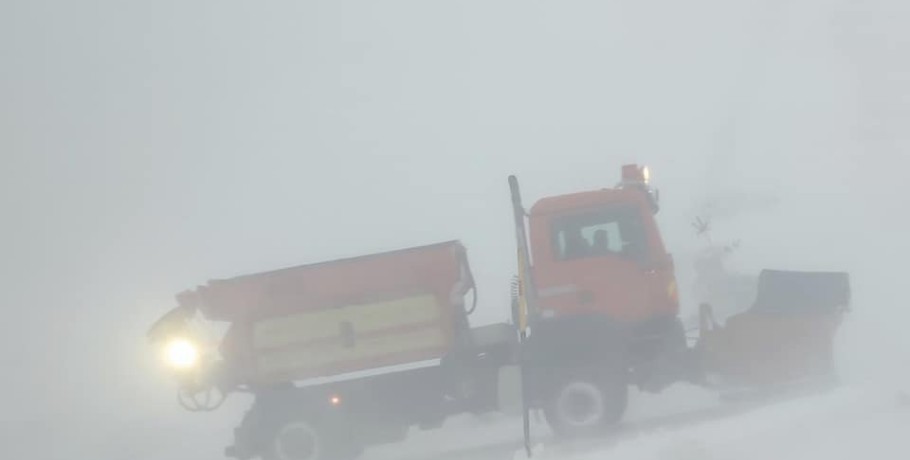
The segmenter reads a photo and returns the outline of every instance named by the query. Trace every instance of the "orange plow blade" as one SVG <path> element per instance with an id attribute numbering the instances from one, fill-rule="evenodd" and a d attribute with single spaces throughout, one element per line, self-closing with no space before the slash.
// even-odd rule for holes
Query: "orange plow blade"
<path id="1" fill-rule="evenodd" d="M 763 270 L 760 276 L 756 300 L 748 311 L 729 317 L 724 325 L 718 324 L 709 305 L 702 305 L 700 316 L 700 336 L 697 346 L 703 369 L 710 375 L 715 376 L 726 384 L 738 386 L 762 386 L 784 384 L 808 380 L 828 379 L 834 376 L 833 356 L 833 341 L 844 314 L 849 311 L 850 291 L 848 274 L 837 272 L 803 272 L 772 270 Z"/>

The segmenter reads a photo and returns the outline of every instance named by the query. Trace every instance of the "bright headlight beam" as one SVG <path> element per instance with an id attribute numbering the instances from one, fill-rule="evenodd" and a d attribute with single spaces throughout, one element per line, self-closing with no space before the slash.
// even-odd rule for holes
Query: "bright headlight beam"
<path id="1" fill-rule="evenodd" d="M 189 340 L 183 339 L 174 339 L 166 345 L 165 354 L 165 360 L 170 366 L 179 369 L 188 369 L 193 367 L 198 363 L 199 357 L 199 351 L 197 346 Z"/>

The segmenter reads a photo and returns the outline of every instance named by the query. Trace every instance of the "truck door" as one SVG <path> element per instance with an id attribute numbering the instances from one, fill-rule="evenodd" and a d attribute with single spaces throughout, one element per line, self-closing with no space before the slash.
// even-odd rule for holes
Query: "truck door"
<path id="1" fill-rule="evenodd" d="M 606 207 L 551 216 L 549 222 L 547 248 L 535 254 L 535 275 L 542 309 L 563 313 L 602 313 L 618 319 L 632 321 L 646 318 L 652 315 L 650 294 L 653 275 L 649 263 L 648 239 L 637 206 L 613 205 Z"/>

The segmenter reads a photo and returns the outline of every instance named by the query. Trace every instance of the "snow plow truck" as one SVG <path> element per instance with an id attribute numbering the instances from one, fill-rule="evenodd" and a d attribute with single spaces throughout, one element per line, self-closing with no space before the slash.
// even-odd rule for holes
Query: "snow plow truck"
<path id="1" fill-rule="evenodd" d="M 659 193 L 651 188 L 647 167 L 625 165 L 620 183 L 613 188 L 542 198 L 529 211 L 523 207 L 517 179 L 510 177 L 517 244 L 518 276 L 513 287 L 512 322 L 471 328 L 469 316 L 477 307 L 477 293 L 465 247 L 455 241 L 218 280 L 177 295 L 178 305 L 153 325 L 147 336 L 173 370 L 181 404 L 190 411 L 215 410 L 232 391 L 253 393 L 255 400 L 234 433 L 234 442 L 225 452 L 228 457 L 244 460 L 335 460 L 356 458 L 367 446 L 404 440 L 410 428 L 435 429 L 454 413 L 525 412 L 540 409 L 554 434 L 569 437 L 594 435 L 621 421 L 630 385 L 655 393 L 680 380 L 706 385 L 719 379 L 733 385 L 770 385 L 833 375 L 831 353 L 834 335 L 850 301 L 848 274 L 767 270 L 761 274 L 754 306 L 719 325 L 709 305 L 701 305 L 698 338 L 691 346 L 681 320 L 673 259 L 664 246 L 655 217 L 659 209 Z M 193 326 L 200 319 L 229 325 L 216 347 L 206 348 Z"/>

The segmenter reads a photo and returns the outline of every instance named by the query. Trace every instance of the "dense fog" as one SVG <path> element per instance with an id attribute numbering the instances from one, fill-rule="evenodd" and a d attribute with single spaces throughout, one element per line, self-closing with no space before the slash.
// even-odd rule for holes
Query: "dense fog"
<path id="1" fill-rule="evenodd" d="M 508 318 L 509 280 L 515 271 L 514 242 L 506 176 L 517 173 L 528 205 L 542 196 L 614 186 L 623 163 L 647 163 L 664 202 L 658 221 L 676 261 L 686 312 L 693 311 L 693 258 L 707 243 L 689 225 L 697 215 L 712 218 L 714 243 L 741 241 L 727 262 L 731 270 L 755 273 L 762 267 L 849 271 L 854 280 L 854 310 L 838 337 L 838 362 L 847 381 L 891 391 L 910 387 L 906 294 L 909 218 L 903 213 L 910 162 L 910 7 L 900 0 L 738 0 L 567 2 L 476 1 L 156 2 L 11 0 L 0 3 L 0 238 L 2 401 L 0 434 L 6 458 L 64 459 L 217 459 L 248 400 L 238 398 L 218 413 L 184 414 L 173 401 L 174 386 L 148 347 L 144 333 L 156 318 L 174 305 L 173 294 L 215 278 L 459 238 L 467 247 L 483 301 L 472 320 L 478 325 Z"/>

